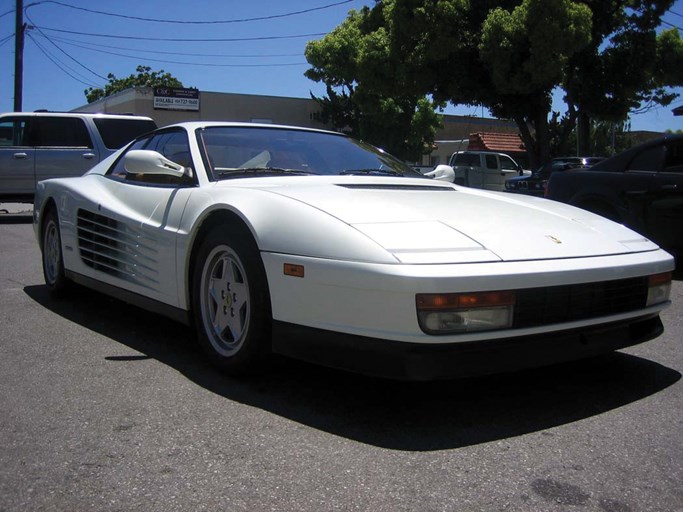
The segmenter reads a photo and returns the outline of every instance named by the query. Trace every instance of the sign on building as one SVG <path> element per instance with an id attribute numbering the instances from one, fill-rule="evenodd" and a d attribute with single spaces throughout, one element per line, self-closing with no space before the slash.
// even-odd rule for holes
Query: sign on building
<path id="1" fill-rule="evenodd" d="M 154 87 L 154 98 L 153 109 L 159 109 L 176 110 L 199 111 L 199 89 L 183 88 L 159 87 Z"/>

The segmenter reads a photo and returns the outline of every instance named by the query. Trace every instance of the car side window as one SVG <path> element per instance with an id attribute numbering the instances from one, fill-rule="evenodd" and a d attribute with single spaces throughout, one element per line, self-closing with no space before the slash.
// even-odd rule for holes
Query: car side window
<path id="1" fill-rule="evenodd" d="M 156 151 L 170 160 L 183 166 L 188 167 L 194 170 L 194 166 L 192 161 L 189 144 L 186 132 L 184 131 L 173 131 L 160 133 L 152 137 L 146 149 Z"/>
<path id="2" fill-rule="evenodd" d="M 107 172 L 106 175 L 116 177 L 116 178 L 125 180 L 129 179 L 129 174 L 126 170 L 124 164 L 125 152 Z M 145 138 L 137 141 L 132 144 L 126 151 L 127 152 L 133 150 L 145 149 L 145 147 L 149 141 L 149 138 Z"/>
<path id="3" fill-rule="evenodd" d="M 17 147 L 28 146 L 30 145 L 29 136 L 28 119 L 20 117 L 11 117 L 7 118 L 3 118 L 0 122 L 0 147 Z"/>
<path id="4" fill-rule="evenodd" d="M 487 170 L 488 169 L 496 169 L 498 168 L 498 164 L 497 160 L 496 155 L 486 155 L 485 157 Z"/>
<path id="5" fill-rule="evenodd" d="M 666 149 L 666 154 L 665 163 L 662 169 L 662 172 L 671 173 L 683 173 L 683 142 L 678 142 L 669 144 Z"/>
<path id="6" fill-rule="evenodd" d="M 470 153 L 458 153 L 455 157 L 453 165 L 459 166 L 463 166 L 478 167 L 480 162 L 479 161 L 479 155 Z"/>
<path id="7" fill-rule="evenodd" d="M 642 171 L 657 172 L 662 166 L 664 160 L 665 150 L 665 146 L 662 145 L 646 149 L 638 154 L 630 163 L 626 170 Z"/>
<path id="8" fill-rule="evenodd" d="M 79 118 L 41 117 L 38 121 L 39 138 L 36 145 L 43 147 L 89 148 L 93 148 L 93 144 L 84 121 Z"/>
<path id="9" fill-rule="evenodd" d="M 185 131 L 166 131 L 139 140 L 133 143 L 126 151 L 143 149 L 157 152 L 170 160 L 192 170 L 191 175 L 194 176 L 194 165 L 192 161 L 188 139 Z M 125 153 L 110 170 L 107 174 L 122 180 L 146 184 L 171 185 L 193 184 L 194 179 L 188 176 L 178 177 L 162 174 L 141 174 L 129 172 L 125 166 Z"/>
<path id="10" fill-rule="evenodd" d="M 506 170 L 517 170 L 517 167 L 514 162 L 510 157 L 504 156 L 500 156 L 501 169 Z"/>

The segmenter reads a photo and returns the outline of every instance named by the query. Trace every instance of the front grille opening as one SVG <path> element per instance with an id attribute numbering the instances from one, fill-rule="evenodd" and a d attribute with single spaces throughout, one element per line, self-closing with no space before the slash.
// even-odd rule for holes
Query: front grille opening
<path id="1" fill-rule="evenodd" d="M 513 328 L 525 328 L 595 318 L 640 310 L 646 307 L 648 288 L 647 276 L 620 280 L 537 288 L 518 290 L 513 323 Z"/>

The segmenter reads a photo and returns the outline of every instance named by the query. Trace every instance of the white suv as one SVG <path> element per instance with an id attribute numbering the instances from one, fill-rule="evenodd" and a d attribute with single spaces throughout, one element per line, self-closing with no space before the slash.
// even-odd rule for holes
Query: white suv
<path id="1" fill-rule="evenodd" d="M 478 151 L 464 151 L 453 153 L 449 160 L 449 164 L 454 170 L 454 183 L 476 188 L 500 191 L 505 190 L 505 180 L 523 174 L 522 168 L 508 155 L 501 153 Z"/>
<path id="2" fill-rule="evenodd" d="M 157 127 L 152 118 L 127 115 L 37 112 L 33 113 L 15 112 L 0 115 L 0 201 L 10 202 L 32 202 L 37 181 L 50 178 L 80 175 L 136 137 Z"/>

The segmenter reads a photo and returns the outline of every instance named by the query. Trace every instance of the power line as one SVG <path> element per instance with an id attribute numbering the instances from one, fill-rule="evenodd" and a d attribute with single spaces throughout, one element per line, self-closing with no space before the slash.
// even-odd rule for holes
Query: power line
<path id="1" fill-rule="evenodd" d="M 0 13 L 0 18 L 1 18 L 7 15 L 14 13 L 16 11 L 13 9 L 8 11 L 7 11 L 1 14 Z"/>
<path id="2" fill-rule="evenodd" d="M 99 87 L 99 86 L 90 82 L 86 82 L 87 79 L 53 56 L 35 40 L 30 33 L 27 33 L 28 36 L 33 42 L 40 51 L 58 68 L 64 73 L 73 79 L 87 86 L 95 87 Z M 73 75 L 75 74 L 80 76 L 84 79 L 82 80 L 77 77 Z"/>
<path id="3" fill-rule="evenodd" d="M 227 24 L 260 21 L 275 19 L 299 15 L 326 9 L 337 6 L 350 3 L 355 0 L 343 0 L 330 4 L 308 9 L 280 14 L 249 18 L 225 20 L 196 21 L 161 19 L 140 17 L 120 14 L 90 9 L 61 2 L 54 0 L 45 0 L 32 3 L 25 7 L 25 11 L 29 8 L 44 4 L 53 4 L 69 8 L 96 14 L 127 19 L 140 21 L 160 23 L 204 25 L 215 24 Z"/>
<path id="4" fill-rule="evenodd" d="M 80 62 L 70 55 L 60 47 L 53 41 L 42 32 L 40 28 L 33 25 L 33 22 L 28 15 L 26 15 L 27 19 L 32 23 L 31 28 L 35 29 L 49 42 L 62 53 L 71 60 L 100 79 L 107 80 L 107 78 L 97 73 Z"/>
<path id="5" fill-rule="evenodd" d="M 47 31 L 81 35 L 86 36 L 107 38 L 120 39 L 154 41 L 179 42 L 230 42 L 253 41 L 278 40 L 311 37 L 316 37 L 325 36 L 327 33 L 315 33 L 280 36 L 265 36 L 246 38 L 158 38 L 135 36 L 90 33 L 37 26 L 29 27 Z"/>
<path id="6" fill-rule="evenodd" d="M 2 46 L 13 38 L 14 38 L 14 34 L 10 34 L 10 35 L 0 39 L 0 46 Z"/>
<path id="7" fill-rule="evenodd" d="M 683 31 L 683 29 L 680 27 L 676 25 L 671 23 L 664 20 L 660 20 L 663 25 L 671 26 L 669 27 L 675 28 L 681 31 Z"/>
<path id="8" fill-rule="evenodd" d="M 304 62 L 300 63 L 281 63 L 259 64 L 232 64 L 210 63 L 179 61 L 152 58 L 145 56 L 128 55 L 122 53 L 92 48 L 70 43 L 64 43 L 87 50 L 105 54 L 138 60 L 143 59 L 146 61 L 195 66 L 218 67 L 238 67 L 242 68 L 247 67 L 284 67 L 308 65 Z"/>
<path id="9" fill-rule="evenodd" d="M 248 54 L 202 53 L 176 52 L 153 50 L 146 49 L 144 53 L 180 56 L 223 58 L 266 58 L 289 57 L 297 57 L 301 56 L 301 52 L 295 53 L 269 54 Z M 53 36 L 52 40 L 61 42 L 68 45 L 86 49 L 96 50 L 100 48 L 129 51 L 137 51 L 138 48 L 125 47 L 119 46 L 97 44 L 85 41 Z"/>

